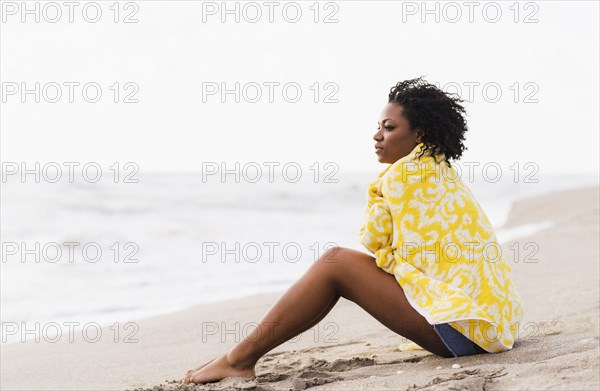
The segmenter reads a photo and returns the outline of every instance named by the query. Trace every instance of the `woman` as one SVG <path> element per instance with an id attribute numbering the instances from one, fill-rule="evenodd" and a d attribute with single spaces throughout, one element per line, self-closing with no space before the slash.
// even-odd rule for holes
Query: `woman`
<path id="1" fill-rule="evenodd" d="M 337 247 L 326 251 L 297 282 L 292 285 L 268 312 L 254 331 L 225 354 L 187 373 L 182 383 L 206 383 L 232 376 L 253 377 L 256 362 L 266 353 L 282 343 L 309 329 L 324 318 L 341 297 L 355 302 L 391 330 L 439 356 L 452 357 L 511 350 L 523 313 L 521 301 L 510 279 L 511 268 L 502 258 L 493 229 L 486 215 L 448 160 L 460 158 L 465 147 L 462 143 L 467 127 L 460 99 L 449 95 L 420 78 L 400 82 L 390 90 L 388 105 L 384 107 L 374 138 L 378 162 L 389 164 L 368 187 L 365 222 L 359 233 L 360 241 L 374 256 L 350 249 Z"/>

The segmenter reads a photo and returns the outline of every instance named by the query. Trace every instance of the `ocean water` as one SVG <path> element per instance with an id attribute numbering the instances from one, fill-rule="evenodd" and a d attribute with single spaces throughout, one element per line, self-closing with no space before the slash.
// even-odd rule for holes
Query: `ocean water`
<path id="1" fill-rule="evenodd" d="M 1 207 L 1 228 L 2 246 L 0 315 L 3 323 L 26 325 L 43 322 L 95 322 L 102 325 L 176 311 L 198 304 L 286 289 L 331 245 L 338 245 L 368 252 L 357 242 L 357 234 L 362 220 L 367 186 L 377 173 L 356 173 L 336 176 L 337 183 L 315 183 L 312 179 L 294 183 L 278 178 L 273 182 L 203 182 L 199 174 L 138 174 L 139 183 L 87 182 L 32 183 L 2 182 Z M 538 183 L 515 183 L 510 179 L 494 183 L 478 180 L 467 183 L 494 224 L 501 242 L 552 226 L 552 221 L 510 229 L 502 228 L 513 200 L 561 189 L 598 185 L 598 177 L 548 176 L 540 178 Z M 12 342 L 15 338 L 3 336 L 3 342 Z"/>

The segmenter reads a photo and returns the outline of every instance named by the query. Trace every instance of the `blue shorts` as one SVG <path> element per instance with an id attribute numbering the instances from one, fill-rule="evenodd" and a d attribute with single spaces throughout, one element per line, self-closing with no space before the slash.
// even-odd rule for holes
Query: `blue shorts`
<path id="1" fill-rule="evenodd" d="M 456 357 L 487 353 L 485 350 L 448 324 L 449 323 L 443 323 L 441 324 L 434 324 L 433 327 L 451 353 Z"/>

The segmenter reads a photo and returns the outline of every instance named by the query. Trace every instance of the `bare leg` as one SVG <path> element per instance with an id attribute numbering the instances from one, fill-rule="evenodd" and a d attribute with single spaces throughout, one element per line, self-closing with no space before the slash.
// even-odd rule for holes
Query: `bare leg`
<path id="1" fill-rule="evenodd" d="M 394 276 L 377 267 L 374 257 L 351 249 L 336 247 L 322 254 L 318 261 L 312 265 L 306 273 L 285 292 L 263 318 L 257 328 L 225 354 L 199 369 L 189 371 L 183 382 L 204 383 L 218 380 L 230 376 L 250 377 L 255 375 L 254 368 L 256 363 L 264 354 L 283 343 L 307 330 L 324 318 L 337 302 L 340 297 L 353 301 L 391 330 L 413 341 L 432 353 L 445 357 L 453 357 L 430 324 L 409 304 L 403 291 Z"/>

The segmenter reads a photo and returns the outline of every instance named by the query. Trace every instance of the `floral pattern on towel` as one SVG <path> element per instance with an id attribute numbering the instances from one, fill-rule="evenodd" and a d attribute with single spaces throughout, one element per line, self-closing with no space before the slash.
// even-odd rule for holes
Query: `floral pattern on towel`
<path id="1" fill-rule="evenodd" d="M 431 324 L 447 323 L 490 353 L 512 349 L 523 314 L 523 305 L 510 276 L 512 269 L 503 256 L 491 223 L 481 207 L 454 167 L 449 167 L 443 154 L 418 156 L 425 144 L 420 143 L 406 156 L 386 167 L 368 187 L 364 223 L 359 230 L 359 240 L 375 257 L 377 266 L 394 276 L 403 289 L 410 304 Z"/>

